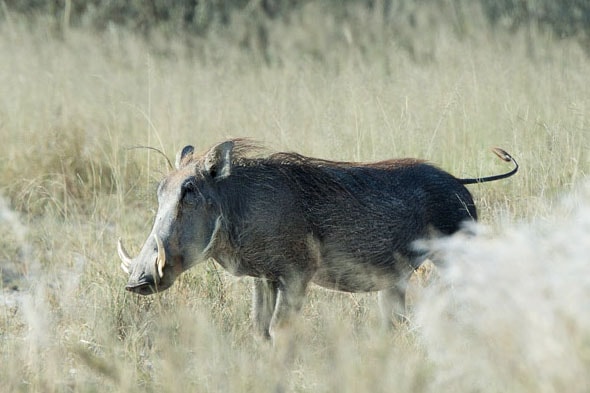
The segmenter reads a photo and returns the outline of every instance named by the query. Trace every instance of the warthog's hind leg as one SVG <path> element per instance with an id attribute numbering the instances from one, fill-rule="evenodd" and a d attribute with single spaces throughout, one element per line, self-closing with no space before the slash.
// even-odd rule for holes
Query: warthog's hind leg
<path id="1" fill-rule="evenodd" d="M 382 320 L 382 325 L 386 331 L 394 328 L 407 321 L 406 312 L 406 295 L 407 283 L 405 280 L 398 283 L 393 287 L 380 291 L 378 295 L 378 299 Z"/>
<path id="2" fill-rule="evenodd" d="M 275 309 L 277 299 L 278 287 L 278 283 L 276 282 L 261 278 L 256 278 L 254 281 L 252 310 L 254 327 L 257 333 L 264 339 L 270 340 L 270 325 Z"/>

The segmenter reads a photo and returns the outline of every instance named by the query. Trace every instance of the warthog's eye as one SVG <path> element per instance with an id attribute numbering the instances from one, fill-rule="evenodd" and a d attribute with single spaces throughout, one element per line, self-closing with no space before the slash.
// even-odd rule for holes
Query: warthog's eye
<path id="1" fill-rule="evenodd" d="M 195 190 L 196 190 L 196 186 L 193 179 L 189 178 L 184 181 L 181 186 L 181 193 L 180 200 L 184 202 L 189 202 L 189 204 L 192 200 L 191 196 L 193 195 Z"/>

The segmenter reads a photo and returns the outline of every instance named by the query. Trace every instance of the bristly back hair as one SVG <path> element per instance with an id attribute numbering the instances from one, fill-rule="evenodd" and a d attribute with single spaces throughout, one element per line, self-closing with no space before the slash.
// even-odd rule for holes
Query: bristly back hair
<path id="1" fill-rule="evenodd" d="M 281 152 L 269 153 L 268 149 L 264 147 L 259 143 L 249 138 L 237 138 L 235 139 L 230 139 L 234 144 L 232 152 L 232 161 L 239 165 L 273 164 L 288 165 L 306 165 L 316 167 L 332 167 L 338 168 L 365 167 L 379 169 L 392 169 L 416 165 L 426 163 L 426 160 L 410 158 L 392 159 L 374 162 L 365 162 L 337 161 L 306 156 L 295 152 Z"/>

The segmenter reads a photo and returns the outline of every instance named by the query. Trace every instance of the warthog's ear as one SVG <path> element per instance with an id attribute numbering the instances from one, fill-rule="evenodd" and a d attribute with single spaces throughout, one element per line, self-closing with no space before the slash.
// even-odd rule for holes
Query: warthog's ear
<path id="1" fill-rule="evenodd" d="M 221 179 L 230 175 L 231 171 L 231 165 L 232 153 L 234 146 L 234 141 L 226 141 L 212 148 L 206 155 L 204 164 L 205 170 L 209 173 L 212 178 Z"/>
<path id="2" fill-rule="evenodd" d="M 194 152 L 194 147 L 190 145 L 187 145 L 177 153 L 175 161 L 175 165 L 176 169 L 180 169 L 181 165 L 181 164 L 185 158 L 186 158 Z"/>

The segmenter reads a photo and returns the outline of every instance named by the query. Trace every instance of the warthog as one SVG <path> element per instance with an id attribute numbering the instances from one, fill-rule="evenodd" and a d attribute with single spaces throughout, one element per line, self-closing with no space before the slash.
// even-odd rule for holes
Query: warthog
<path id="1" fill-rule="evenodd" d="M 272 338 L 301 307 L 308 284 L 312 282 L 327 288 L 351 292 L 380 291 L 380 306 L 385 317 L 391 322 L 403 315 L 407 282 L 412 272 L 428 257 L 428 253 L 413 246 L 416 240 L 438 236 L 448 236 L 458 231 L 464 222 L 478 219 L 471 194 L 463 185 L 507 178 L 517 172 L 518 165 L 509 154 L 498 148 L 493 150 L 500 158 L 515 165 L 512 171 L 499 175 L 481 178 L 459 179 L 432 165 L 418 159 L 400 159 L 369 163 L 336 162 L 307 157 L 294 153 L 277 153 L 265 156 L 253 155 L 254 147 L 248 141 L 236 139 L 217 144 L 203 155 L 195 154 L 193 146 L 186 146 L 177 155 L 176 168 L 160 182 L 157 192 L 159 205 L 151 233 L 136 258 L 130 258 L 119 239 L 118 248 L 122 269 L 130 275 L 126 289 L 144 296 L 168 289 L 180 274 L 197 263 L 212 258 L 233 275 L 254 277 L 253 306 L 254 326 L 263 337 Z"/>

